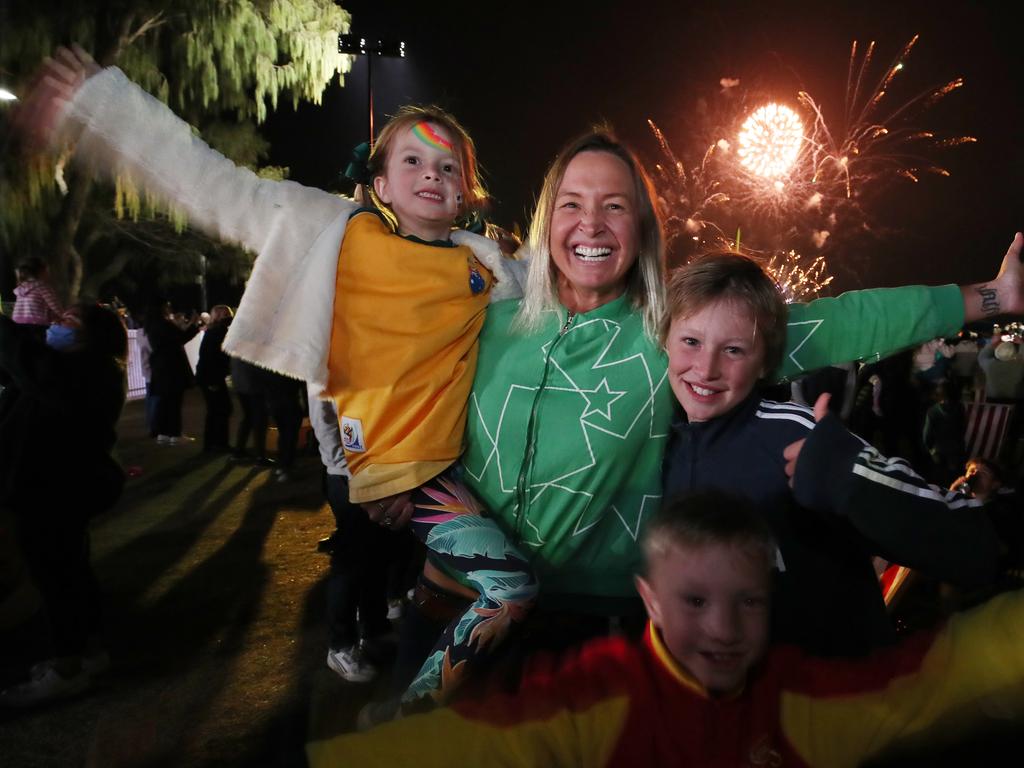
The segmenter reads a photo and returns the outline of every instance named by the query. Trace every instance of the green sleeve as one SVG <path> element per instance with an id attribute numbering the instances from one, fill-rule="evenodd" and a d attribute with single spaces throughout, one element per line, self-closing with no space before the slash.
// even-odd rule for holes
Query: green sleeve
<path id="1" fill-rule="evenodd" d="M 775 378 L 783 380 L 820 368 L 849 361 L 878 359 L 937 337 L 954 335 L 964 323 L 963 301 L 958 285 L 938 287 L 913 286 L 847 292 L 838 297 L 818 299 L 807 304 L 789 305 L 786 350 Z"/>

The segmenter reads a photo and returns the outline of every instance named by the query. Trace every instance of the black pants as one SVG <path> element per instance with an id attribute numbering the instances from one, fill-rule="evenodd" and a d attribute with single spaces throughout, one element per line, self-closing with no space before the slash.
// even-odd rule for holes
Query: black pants
<path id="1" fill-rule="evenodd" d="M 40 659 L 50 655 L 58 657 L 80 656 L 85 649 L 89 638 L 99 632 L 101 621 L 99 587 L 90 562 L 90 548 L 87 516 L 69 506 L 62 509 L 21 509 L 16 516 L 19 543 L 30 574 L 42 598 L 49 625 L 52 649 L 41 648 Z"/>
<path id="2" fill-rule="evenodd" d="M 298 435 L 303 416 L 300 394 L 303 382 L 278 375 L 269 375 L 266 388 L 267 400 L 271 415 L 278 429 L 278 448 L 277 463 L 280 468 L 288 470 L 293 464 L 297 448 Z"/>
<path id="3" fill-rule="evenodd" d="M 176 437 L 182 435 L 182 412 L 183 390 L 163 391 L 159 393 L 155 409 L 155 430 L 158 435 L 162 435 Z"/>
<path id="4" fill-rule="evenodd" d="M 239 452 L 245 452 L 251 434 L 253 439 L 256 456 L 261 458 L 265 456 L 268 415 L 264 394 L 236 392 L 242 411 L 242 416 L 239 423 L 236 438 L 235 450 Z"/>
<path id="5" fill-rule="evenodd" d="M 232 411 L 232 404 L 225 384 L 222 380 L 218 385 L 203 385 L 201 389 L 206 405 L 203 444 L 204 449 L 229 448 L 229 422 Z"/>
<path id="6" fill-rule="evenodd" d="M 387 574 L 389 541 L 402 533 L 393 533 L 371 522 L 363 508 L 349 501 L 347 479 L 340 475 L 327 475 L 325 481 L 327 498 L 336 522 L 331 557 L 331 568 L 327 586 L 327 609 L 329 644 L 333 650 L 353 645 L 360 639 L 356 618 L 357 607 L 363 627 L 363 637 L 375 637 L 391 630 L 387 617 Z"/>

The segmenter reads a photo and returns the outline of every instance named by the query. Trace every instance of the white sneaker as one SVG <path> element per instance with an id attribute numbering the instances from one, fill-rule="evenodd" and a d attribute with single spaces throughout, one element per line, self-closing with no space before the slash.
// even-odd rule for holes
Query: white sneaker
<path id="1" fill-rule="evenodd" d="M 327 666 L 345 680 L 355 683 L 366 683 L 374 679 L 377 674 L 377 668 L 365 658 L 361 648 L 357 645 L 333 651 L 329 651 L 327 657 Z"/>
<path id="2" fill-rule="evenodd" d="M 91 675 L 84 670 L 69 678 L 62 676 L 50 662 L 43 662 L 32 667 L 30 681 L 10 687 L 0 693 L 0 706 L 23 707 L 45 702 L 50 700 L 72 696 L 82 692 L 88 688 L 92 682 Z"/>
<path id="3" fill-rule="evenodd" d="M 174 438 L 167 435 L 159 434 L 156 439 L 158 445 L 168 445 L 173 444 Z"/>

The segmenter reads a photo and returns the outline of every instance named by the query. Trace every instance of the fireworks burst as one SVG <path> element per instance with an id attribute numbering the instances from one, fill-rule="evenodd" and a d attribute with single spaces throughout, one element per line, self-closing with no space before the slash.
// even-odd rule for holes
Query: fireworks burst
<path id="1" fill-rule="evenodd" d="M 941 137 L 916 125 L 922 114 L 964 84 L 960 78 L 923 90 L 904 102 L 895 100 L 895 86 L 918 39 L 915 35 L 872 85 L 875 45 L 871 42 L 860 55 L 857 41 L 853 41 L 848 66 L 843 122 L 828 123 L 818 102 L 807 92 L 799 91 L 792 107 L 776 101 L 740 113 L 742 105 L 751 101 L 733 78 L 721 92 L 730 106 L 704 145 L 697 163 L 684 164 L 655 124 L 648 120 L 666 162 L 656 165 L 656 183 L 666 217 L 669 244 L 679 240 L 692 252 L 698 245 L 724 241 L 723 233 L 743 229 L 746 244 L 779 254 L 768 263 L 779 272 L 778 284 L 795 298 L 819 290 L 830 282 L 823 259 L 794 272 L 804 261 L 798 250 L 822 254 L 839 244 L 875 230 L 864 204 L 887 184 L 900 178 L 916 182 L 924 174 L 950 175 L 928 157 L 936 151 L 976 141 L 970 136 Z"/>
<path id="2" fill-rule="evenodd" d="M 796 112 L 784 105 L 770 103 L 755 110 L 744 122 L 739 134 L 737 155 L 742 166 L 757 176 L 778 181 L 793 169 L 804 141 L 803 124 Z"/>

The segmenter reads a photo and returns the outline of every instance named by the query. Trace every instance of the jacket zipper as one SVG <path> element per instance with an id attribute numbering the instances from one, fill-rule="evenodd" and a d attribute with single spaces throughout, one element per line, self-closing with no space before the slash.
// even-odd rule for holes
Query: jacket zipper
<path id="1" fill-rule="evenodd" d="M 535 454 L 535 446 L 534 433 L 537 411 L 540 399 L 545 389 L 552 356 L 558 342 L 570 328 L 576 316 L 575 312 L 568 310 L 566 320 L 560 329 L 557 337 L 553 340 L 545 361 L 544 372 L 532 404 L 528 422 L 526 446 L 526 451 L 517 480 L 516 489 L 516 498 L 514 515 L 515 521 L 515 543 L 522 541 L 525 522 L 525 512 L 527 505 L 527 481 Z"/>

